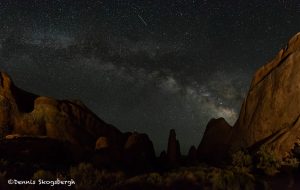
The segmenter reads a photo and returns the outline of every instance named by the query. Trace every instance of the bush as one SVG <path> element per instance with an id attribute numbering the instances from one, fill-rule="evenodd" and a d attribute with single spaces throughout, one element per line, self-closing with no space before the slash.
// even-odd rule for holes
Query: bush
<path id="1" fill-rule="evenodd" d="M 124 173 L 122 172 L 109 172 L 104 170 L 100 171 L 97 170 L 95 173 L 96 177 L 95 175 L 96 180 L 95 182 L 98 190 L 102 190 L 111 189 L 120 184 L 124 181 L 125 177 Z"/>
<path id="2" fill-rule="evenodd" d="M 100 170 L 95 169 L 92 164 L 86 163 L 81 163 L 76 167 L 72 167 L 70 170 L 70 178 L 74 180 L 76 183 L 75 187 L 77 190 L 86 189 L 90 189 L 105 190 L 112 189 L 124 180 L 124 174 L 121 172 L 108 172 L 104 170 L 98 171 Z"/>
<path id="3" fill-rule="evenodd" d="M 270 175 L 272 176 L 278 173 L 279 172 L 278 168 L 279 169 L 281 165 L 279 159 L 278 161 L 274 153 L 275 152 L 273 152 L 265 147 L 261 147 L 259 151 L 256 154 L 256 159 L 257 161 L 256 168 L 263 171 L 266 175 Z"/>
<path id="4" fill-rule="evenodd" d="M 118 184 L 115 189 L 161 189 L 164 185 L 164 181 L 162 176 L 158 173 L 150 173 L 146 174 L 135 176 L 123 181 L 122 183 Z"/>
<path id="5" fill-rule="evenodd" d="M 293 157 L 289 157 L 285 158 L 282 162 L 282 165 L 288 166 L 292 168 L 297 169 L 299 168 L 299 160 L 297 158 Z"/>
<path id="6" fill-rule="evenodd" d="M 238 151 L 232 155 L 232 165 L 234 170 L 238 172 L 247 173 L 251 171 L 253 166 L 252 158 L 251 155 L 248 154 L 243 151 Z"/>
<path id="7" fill-rule="evenodd" d="M 32 178 L 36 180 L 40 179 L 45 180 L 55 180 L 56 178 L 50 171 L 40 170 L 39 170 L 34 173 Z"/>
<path id="8" fill-rule="evenodd" d="M 227 168 L 220 168 L 204 166 L 196 166 L 198 167 L 183 168 L 164 174 L 164 183 L 167 187 L 174 186 L 174 184 L 184 184 L 195 189 L 202 189 L 231 190 L 240 190 L 238 189 L 255 190 L 255 180 L 254 176 L 247 172 L 240 172 L 232 167 Z"/>
<path id="9" fill-rule="evenodd" d="M 84 189 L 89 188 L 94 189 L 96 186 L 96 179 L 95 170 L 91 164 L 85 163 L 81 163 L 76 167 L 71 167 L 70 172 L 70 176 L 76 183 L 76 189 Z"/>

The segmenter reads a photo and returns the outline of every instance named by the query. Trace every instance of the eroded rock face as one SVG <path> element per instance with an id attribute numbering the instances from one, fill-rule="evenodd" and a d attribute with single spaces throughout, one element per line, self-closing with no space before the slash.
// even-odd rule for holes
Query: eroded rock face
<path id="1" fill-rule="evenodd" d="M 140 171 L 152 167 L 155 161 L 155 154 L 153 144 L 146 134 L 132 133 L 122 133 L 116 128 L 106 123 L 100 119 L 93 113 L 80 101 L 58 100 L 48 97 L 39 96 L 22 90 L 16 87 L 8 75 L 0 71 L 0 138 L 1 158 L 5 158 L 12 159 L 21 157 L 21 161 L 28 162 L 31 160 L 37 160 L 50 165 L 56 162 L 60 163 L 60 159 L 64 156 L 71 162 L 91 161 L 94 165 L 99 167 L 114 168 L 124 166 L 133 171 Z M 29 159 L 22 160 L 25 155 Z"/>
<path id="2" fill-rule="evenodd" d="M 300 80 L 300 32 L 291 39 L 286 47 L 279 52 L 276 58 L 269 63 L 258 70 L 255 74 L 250 87 L 247 97 L 242 106 L 239 118 L 234 127 L 234 130 L 231 142 L 232 144 L 231 148 L 233 151 L 238 149 L 255 145 L 263 145 L 272 150 L 280 158 L 287 156 L 296 143 L 299 141 L 300 137 Z"/>
<path id="3" fill-rule="evenodd" d="M 232 128 L 224 121 L 213 121 L 209 123 L 201 143 L 198 149 L 198 156 L 206 159 L 222 157 L 240 149 L 258 149 L 263 146 L 273 152 L 279 160 L 289 155 L 296 144 L 300 143 L 300 64 L 300 32 L 291 39 L 286 47 L 279 52 L 275 59 L 259 69 L 255 74 L 253 79 L 247 96 L 242 106 L 239 117 L 236 123 Z"/>
<path id="4" fill-rule="evenodd" d="M 11 134 L 27 135 L 32 136 L 45 136 L 83 146 L 93 148 L 98 137 L 104 136 L 109 138 L 112 146 L 122 146 L 121 139 L 122 141 L 122 133 L 114 127 L 107 124 L 100 119 L 81 103 L 77 101 L 60 100 L 56 100 L 52 98 L 35 95 L 24 91 L 16 87 L 8 75 L 2 72 L 0 74 L 0 129 L 1 137 Z"/>

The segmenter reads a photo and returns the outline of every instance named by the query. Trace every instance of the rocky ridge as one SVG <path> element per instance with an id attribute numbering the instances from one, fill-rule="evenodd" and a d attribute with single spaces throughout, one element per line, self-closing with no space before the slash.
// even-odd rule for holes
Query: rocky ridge
<path id="1" fill-rule="evenodd" d="M 14 158 L 21 159 L 25 157 L 29 160 L 39 160 L 48 161 L 53 164 L 61 160 L 62 164 L 65 158 L 71 162 L 81 162 L 87 159 L 91 159 L 99 165 L 110 165 L 117 162 L 126 166 L 129 165 L 127 158 L 133 158 L 138 162 L 146 164 L 153 161 L 155 157 L 154 149 L 152 143 L 146 134 L 132 133 L 123 133 L 113 126 L 104 122 L 88 109 L 84 104 L 79 101 L 57 100 L 49 97 L 39 96 L 25 91 L 16 87 L 9 76 L 5 72 L 0 72 L 0 147 L 3 158 L 10 159 Z M 69 152 L 68 157 L 63 158 L 61 157 Z M 17 147 L 22 147 L 22 151 Z M 53 151 L 58 153 L 52 153 Z"/>

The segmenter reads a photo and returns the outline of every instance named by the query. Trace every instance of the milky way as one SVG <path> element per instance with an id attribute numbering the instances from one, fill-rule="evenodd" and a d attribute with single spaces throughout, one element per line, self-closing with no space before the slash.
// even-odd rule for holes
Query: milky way
<path id="1" fill-rule="evenodd" d="M 253 74 L 256 69 L 270 60 L 291 36 L 299 30 L 300 17 L 297 7 L 283 6 L 281 1 L 239 1 L 233 4 L 217 0 L 207 1 L 175 1 L 171 2 L 149 1 L 85 1 L 73 3 L 66 1 L 0 1 L 0 36 L 1 60 L 0 69 L 10 74 L 18 86 L 32 92 L 61 99 L 80 99 L 102 119 L 124 131 L 135 131 L 148 133 L 158 151 L 166 148 L 169 129 L 175 128 L 184 153 L 193 144 L 198 146 L 208 121 L 212 118 L 224 117 L 232 126 L 237 118 L 242 101 L 245 96 Z"/>

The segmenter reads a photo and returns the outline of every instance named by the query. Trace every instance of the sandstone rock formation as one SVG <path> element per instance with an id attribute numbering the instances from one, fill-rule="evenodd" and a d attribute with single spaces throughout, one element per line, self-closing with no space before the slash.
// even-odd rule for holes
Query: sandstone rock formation
<path id="1" fill-rule="evenodd" d="M 110 146 L 110 143 L 108 138 L 102 136 L 98 138 L 96 142 L 94 154 L 91 159 L 91 163 L 92 162 L 94 166 L 101 168 L 113 168 L 112 166 L 117 162 L 121 160 L 121 154 L 119 149 L 119 151 Z"/>
<path id="2" fill-rule="evenodd" d="M 179 142 L 176 138 L 176 133 L 174 129 L 171 129 L 169 135 L 168 143 L 167 154 L 167 159 L 169 163 L 169 164 L 174 165 L 174 166 L 179 164 L 180 160 L 181 153 L 180 152 L 180 146 Z"/>
<path id="3" fill-rule="evenodd" d="M 188 158 L 188 164 L 192 165 L 196 163 L 197 161 L 197 150 L 195 146 L 191 146 L 189 150 L 187 160 Z"/>
<path id="4" fill-rule="evenodd" d="M 122 144 L 122 134 L 119 130 L 112 126 L 107 124 L 90 111 L 88 108 L 78 101 L 56 100 L 52 98 L 35 95 L 24 91 L 16 87 L 8 75 L 2 72 L 0 74 L 0 137 L 5 137 L 6 135 L 13 134 L 36 136 L 45 136 L 63 141 L 65 141 L 82 146 L 93 148 L 98 137 L 108 137 L 112 146 L 115 145 Z"/>
<path id="5" fill-rule="evenodd" d="M 202 149 L 200 155 L 205 157 L 209 156 L 215 158 L 228 152 L 232 152 L 246 148 L 257 149 L 262 146 L 274 152 L 275 156 L 279 159 L 283 159 L 290 154 L 295 145 L 300 143 L 300 72 L 300 32 L 289 40 L 288 45 L 279 52 L 275 59 L 259 69 L 255 74 L 253 79 L 247 96 L 242 106 L 238 120 L 231 130 L 229 126 L 225 127 L 221 125 L 212 130 L 209 126 L 198 149 Z M 210 151 L 209 149 L 215 149 Z"/>
<path id="6" fill-rule="evenodd" d="M 234 130 L 231 141 L 231 150 L 234 151 L 240 148 L 249 147 L 254 145 L 265 146 L 272 151 L 273 151 L 278 158 L 284 158 L 290 153 L 296 143 L 300 143 L 300 106 L 299 108 L 300 100 L 300 32 L 291 39 L 286 47 L 279 52 L 276 58 L 269 63 L 258 70 L 255 74 L 253 79 L 247 96 L 242 106 L 239 118 L 234 127 Z"/>
<path id="7" fill-rule="evenodd" d="M 126 144 L 125 142 L 124 151 L 124 161 L 126 166 L 132 170 L 134 170 L 139 171 L 139 170 L 152 167 L 155 159 L 155 153 L 154 149 L 153 144 L 149 138 L 146 134 L 141 134 L 134 132 L 128 138 Z"/>
<path id="8" fill-rule="evenodd" d="M 228 147 L 232 131 L 232 127 L 226 122 L 224 118 L 221 118 L 217 119 L 211 119 L 207 126 L 201 142 L 197 150 L 198 159 L 205 161 L 212 162 L 221 161 L 228 150 Z"/>
<path id="9" fill-rule="evenodd" d="M 52 98 L 40 96 L 24 91 L 16 87 L 8 75 L 0 71 L 0 146 L 1 158 L 24 162 L 44 162 L 51 165 L 56 162 L 61 163 L 65 160 L 69 164 L 76 162 L 90 161 L 96 166 L 114 168 L 123 166 L 127 166 L 131 169 L 144 169 L 151 166 L 154 162 L 155 158 L 154 148 L 152 143 L 146 134 L 130 133 L 122 133 L 116 128 L 106 123 L 100 119 L 93 113 L 80 101 L 56 100 Z"/>
<path id="10" fill-rule="evenodd" d="M 167 154 L 165 150 L 163 150 L 160 154 L 159 159 L 160 161 L 165 163 L 167 160 Z"/>

